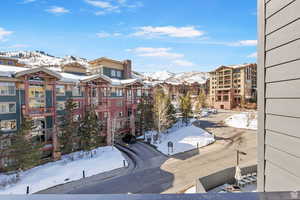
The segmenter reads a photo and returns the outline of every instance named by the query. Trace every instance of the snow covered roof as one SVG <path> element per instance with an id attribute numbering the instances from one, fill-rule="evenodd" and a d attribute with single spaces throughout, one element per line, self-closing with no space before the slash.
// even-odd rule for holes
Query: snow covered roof
<path id="1" fill-rule="evenodd" d="M 136 83 L 144 84 L 143 83 L 140 79 L 113 79 L 108 77 L 108 76 L 100 74 L 94 75 L 81 75 L 63 72 L 58 68 L 54 67 L 48 67 L 50 68 L 42 67 L 32 68 L 20 67 L 4 65 L 0 65 L 0 76 L 3 77 L 19 77 L 24 75 L 27 74 L 35 73 L 41 71 L 51 75 L 63 82 L 72 83 L 86 82 L 97 79 L 97 78 L 101 78 L 107 81 L 112 85 L 118 86 L 125 85 L 130 85 Z"/>
<path id="2" fill-rule="evenodd" d="M 5 77 L 12 77 L 15 73 L 23 71 L 28 69 L 29 68 L 19 67 L 8 65 L 0 65 L 0 76 Z"/>
<path id="3" fill-rule="evenodd" d="M 57 78 L 57 79 L 61 79 L 63 77 L 60 74 L 54 71 L 41 67 L 43 68 L 32 68 L 21 71 L 15 73 L 15 77 L 19 77 L 24 75 L 38 72 L 43 72 L 51 75 Z"/>

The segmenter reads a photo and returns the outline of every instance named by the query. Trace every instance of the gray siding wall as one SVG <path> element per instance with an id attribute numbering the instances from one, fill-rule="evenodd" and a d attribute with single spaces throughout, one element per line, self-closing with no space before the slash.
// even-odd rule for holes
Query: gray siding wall
<path id="1" fill-rule="evenodd" d="M 287 191 L 300 190 L 300 0 L 258 0 L 259 12 L 258 23 L 259 21 L 258 74 L 259 93 L 258 102 L 259 115 L 258 140 L 258 174 L 259 178 L 258 187 L 258 191 Z"/>

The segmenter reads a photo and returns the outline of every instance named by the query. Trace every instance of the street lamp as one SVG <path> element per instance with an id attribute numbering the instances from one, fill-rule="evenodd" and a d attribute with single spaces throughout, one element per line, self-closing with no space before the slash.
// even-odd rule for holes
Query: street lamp
<path id="1" fill-rule="evenodd" d="M 247 155 L 247 153 L 237 150 L 237 155 L 236 166 L 239 166 L 239 160 L 240 160 L 239 156 L 240 154 L 243 155 Z"/>

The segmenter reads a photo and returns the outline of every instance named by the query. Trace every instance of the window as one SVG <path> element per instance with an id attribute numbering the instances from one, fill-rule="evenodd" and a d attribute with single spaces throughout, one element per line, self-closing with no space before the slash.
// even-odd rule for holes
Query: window
<path id="1" fill-rule="evenodd" d="M 0 60 L 0 65 L 3 65 L 4 64 L 2 60 Z"/>
<path id="2" fill-rule="evenodd" d="M 121 78 L 122 74 L 121 75 L 121 71 L 117 71 L 117 77 L 120 78 Z"/>
<path id="3" fill-rule="evenodd" d="M 15 83 L 5 82 L 0 82 L 0 95 L 3 96 L 12 96 L 16 95 L 16 90 Z"/>
<path id="4" fill-rule="evenodd" d="M 137 92 L 137 96 L 139 97 L 143 96 L 142 95 L 141 89 L 138 89 Z"/>
<path id="5" fill-rule="evenodd" d="M 72 96 L 81 96 L 81 90 L 80 86 L 74 86 L 72 89 Z"/>
<path id="6" fill-rule="evenodd" d="M 14 65 L 14 62 L 12 61 L 8 61 L 8 65 Z"/>
<path id="7" fill-rule="evenodd" d="M 15 113 L 16 111 L 16 103 L 0 103 L 0 112 L 1 114 L 10 113 Z"/>
<path id="8" fill-rule="evenodd" d="M 16 130 L 16 120 L 2 120 L 0 121 L 1 131 L 9 131 Z"/>
<path id="9" fill-rule="evenodd" d="M 123 96 L 123 92 L 122 89 L 118 89 L 117 92 L 117 96 L 122 97 Z"/>
<path id="10" fill-rule="evenodd" d="M 65 86 L 63 85 L 57 85 L 56 88 L 56 95 L 59 96 L 65 96 Z"/>
<path id="11" fill-rule="evenodd" d="M 111 70 L 111 77 L 115 77 L 116 75 L 116 71 L 115 70 Z"/>
<path id="12" fill-rule="evenodd" d="M 123 112 L 119 112 L 119 117 L 123 117 Z"/>
<path id="13" fill-rule="evenodd" d="M 97 97 L 97 88 L 92 88 L 92 97 Z"/>
<path id="14" fill-rule="evenodd" d="M 223 96 L 223 101 L 227 102 L 229 99 L 229 97 L 227 96 Z"/>
<path id="15" fill-rule="evenodd" d="M 115 104 L 119 107 L 122 107 L 123 105 L 123 101 L 119 101 Z"/>
<path id="16" fill-rule="evenodd" d="M 103 114 L 103 118 L 106 119 L 108 118 L 108 112 L 104 112 Z"/>
<path id="17" fill-rule="evenodd" d="M 60 111 L 65 109 L 65 101 L 57 101 L 56 108 L 56 110 Z"/>
<path id="18" fill-rule="evenodd" d="M 44 86 L 40 85 L 30 85 L 29 88 L 29 106 L 32 108 L 36 108 L 45 107 L 45 90 Z"/>

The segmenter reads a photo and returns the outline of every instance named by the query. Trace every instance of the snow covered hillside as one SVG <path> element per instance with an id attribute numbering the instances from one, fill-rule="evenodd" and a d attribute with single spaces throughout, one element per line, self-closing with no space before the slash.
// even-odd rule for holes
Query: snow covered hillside
<path id="1" fill-rule="evenodd" d="M 148 73 L 142 73 L 144 77 L 145 78 L 149 78 L 153 80 L 163 81 L 171 83 L 179 84 L 185 82 L 190 83 L 194 83 L 196 82 L 202 84 L 206 83 L 207 79 L 209 78 L 209 74 L 205 72 L 184 72 L 176 74 L 177 73 L 173 73 L 166 71 L 156 71 L 158 72 Z"/>
<path id="2" fill-rule="evenodd" d="M 146 73 L 142 73 L 146 78 L 150 78 L 154 80 L 164 81 L 174 76 L 176 74 L 166 71 L 156 71 L 158 72 Z"/>
<path id="3" fill-rule="evenodd" d="M 15 179 L 16 175 L 5 175 L 0 173 L 0 194 L 26 194 L 26 187 L 29 186 L 30 188 L 30 193 L 33 193 L 61 184 L 80 179 L 82 178 L 83 170 L 85 170 L 86 177 L 87 177 L 104 172 L 123 167 L 123 160 L 125 160 L 122 155 L 120 151 L 115 148 L 110 146 L 106 146 L 93 150 L 93 155 L 92 159 L 90 155 L 91 154 L 87 155 L 82 152 L 77 152 L 67 155 L 63 156 L 61 160 L 41 165 L 26 171 L 20 173 L 20 180 L 15 183 Z"/>
<path id="4" fill-rule="evenodd" d="M 88 61 L 85 59 L 72 56 L 66 56 L 62 58 L 56 57 L 48 54 L 42 51 L 12 51 L 10 52 L 0 52 L 0 56 L 11 57 L 16 58 L 20 61 L 18 62 L 29 66 L 57 66 L 65 64 L 67 64 L 75 62 L 79 63 L 84 66 L 88 66 Z"/>
<path id="5" fill-rule="evenodd" d="M 165 81 L 169 81 L 176 80 L 182 82 L 184 81 L 189 83 L 193 83 L 196 82 L 202 84 L 206 83 L 207 79 L 209 78 L 209 74 L 205 72 L 185 72 L 177 74 L 170 78 Z"/>
<path id="6" fill-rule="evenodd" d="M 187 126 L 183 125 L 181 122 L 177 122 L 172 128 L 168 130 L 168 134 L 167 132 L 161 134 L 158 140 L 159 141 L 154 142 L 152 139 L 152 144 L 156 146 L 158 150 L 167 155 L 169 154 L 172 155 L 182 152 L 188 151 L 194 149 L 198 147 L 203 147 L 208 145 L 214 142 L 214 136 L 213 136 L 204 130 L 195 126 L 191 123 Z M 168 150 L 168 142 L 172 142 L 174 146 L 173 147 L 173 152 L 169 151 Z M 155 132 L 150 132 L 146 133 L 146 140 L 147 138 L 148 137 L 152 137 L 157 133 Z M 190 122 L 192 122 L 196 119 L 194 119 Z"/>
<path id="7" fill-rule="evenodd" d="M 245 113 L 235 114 L 231 116 L 225 120 L 225 123 L 229 126 L 237 128 L 241 128 L 248 129 L 257 130 L 257 113 L 255 112 L 243 112 Z"/>

